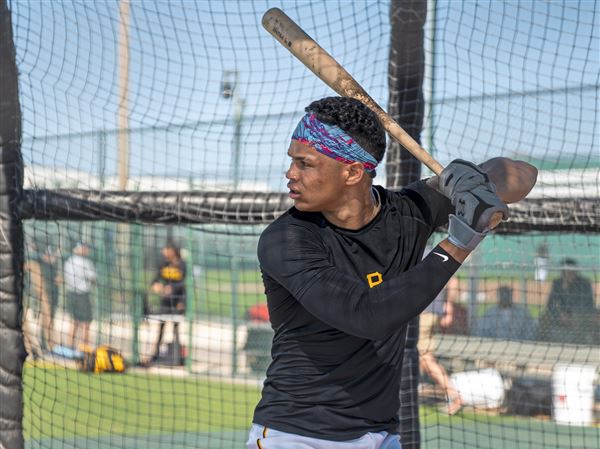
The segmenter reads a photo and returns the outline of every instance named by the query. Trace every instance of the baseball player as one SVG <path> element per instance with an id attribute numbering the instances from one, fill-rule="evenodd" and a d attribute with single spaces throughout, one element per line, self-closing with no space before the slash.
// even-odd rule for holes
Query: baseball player
<path id="1" fill-rule="evenodd" d="M 396 193 L 372 183 L 385 151 L 385 133 L 375 114 L 359 101 L 337 96 L 312 102 L 293 133 L 288 153 L 292 163 L 287 171 L 289 194 L 295 205 L 266 228 L 259 239 L 258 254 L 274 334 L 272 356 L 247 443 L 248 449 L 400 449 L 401 445 L 397 433 L 400 377 L 407 323 L 426 308 L 488 232 L 491 216 L 497 212 L 507 218 L 509 209 L 500 198 L 524 197 L 535 181 L 536 169 L 527 164 L 498 158 L 480 166 L 459 159 L 449 164 L 440 176 L 417 182 Z M 439 227 L 449 223 L 449 235 L 422 259 L 428 237 Z"/>

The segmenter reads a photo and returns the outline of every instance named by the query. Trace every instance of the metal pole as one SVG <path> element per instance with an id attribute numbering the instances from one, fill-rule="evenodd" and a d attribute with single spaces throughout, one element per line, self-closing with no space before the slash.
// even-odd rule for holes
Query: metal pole
<path id="1" fill-rule="evenodd" d="M 188 372 L 192 372 L 193 361 L 191 356 L 193 352 L 192 348 L 194 343 L 193 338 L 193 328 L 195 317 L 195 312 L 196 292 L 194 278 L 194 263 L 195 259 L 194 254 L 195 252 L 192 228 L 188 226 L 188 251 L 187 264 L 186 287 L 186 301 L 185 318 L 187 325 L 187 344 L 185 358 L 185 365 Z"/>
<path id="2" fill-rule="evenodd" d="M 110 323 L 111 319 L 110 314 L 110 301 L 107 302 L 106 281 L 108 277 L 105 245 L 101 237 L 95 246 L 97 252 L 94 258 L 97 264 L 98 277 L 98 281 L 95 285 L 95 290 L 96 296 L 95 307 L 97 328 L 96 337 L 96 347 L 102 343 L 102 338 L 108 332 L 108 342 L 111 343 L 111 328 L 109 324 L 108 330 L 103 326 L 107 312 L 109 317 L 108 322 Z M 95 235 L 99 235 L 104 237 L 104 227 L 102 223 L 98 222 L 94 222 L 93 226 Z"/>
<path id="3" fill-rule="evenodd" d="M 436 0 L 428 0 L 427 16 L 426 23 L 430 25 L 428 28 L 430 33 L 428 51 L 425 52 L 425 56 L 426 60 L 425 69 L 429 71 L 428 76 L 425 80 L 425 114 L 426 126 L 424 127 L 425 141 L 429 152 L 433 157 L 435 152 L 433 134 L 434 136 L 434 116 L 435 76 L 436 37 Z M 426 166 L 425 170 L 429 170 Z"/>
<path id="4" fill-rule="evenodd" d="M 236 376 L 237 372 L 238 359 L 237 348 L 238 337 L 237 332 L 239 323 L 238 322 L 238 285 L 239 281 L 238 277 L 239 267 L 239 258 L 236 256 L 232 256 L 231 263 L 231 301 L 232 323 L 232 376 Z"/>
<path id="5" fill-rule="evenodd" d="M 99 282 L 96 285 L 96 316 L 98 328 L 96 339 L 96 346 L 102 344 L 101 337 L 105 333 L 104 328 L 104 318 L 108 315 L 108 322 L 111 321 L 112 310 L 111 289 L 107 286 L 110 278 L 107 269 L 108 265 L 106 243 L 106 221 L 96 222 L 93 226 L 95 229 L 94 233 L 100 237 L 96 246 L 97 250 L 96 258 Z M 97 162 L 98 190 L 104 190 L 105 184 L 106 137 L 106 131 L 100 131 L 97 135 L 98 158 Z M 112 343 L 111 326 L 108 326 L 108 343 Z"/>
<path id="6" fill-rule="evenodd" d="M 132 316 L 133 320 L 132 356 L 132 365 L 139 365 L 140 359 L 139 331 L 142 317 L 144 289 L 146 288 L 141 277 L 143 268 L 142 263 L 143 258 L 142 253 L 143 249 L 142 227 L 138 224 L 133 224 L 133 242 L 134 250 L 130 254 L 131 280 L 132 286 L 131 291 L 133 294 Z"/>
<path id="7" fill-rule="evenodd" d="M 234 122 L 235 122 L 234 139 L 233 168 L 233 187 L 234 191 L 238 191 L 240 180 L 240 169 L 241 147 L 241 134 L 243 118 L 243 111 L 245 104 L 244 100 L 236 95 L 234 90 L 235 101 Z"/>
<path id="8" fill-rule="evenodd" d="M 188 372 L 192 372 L 193 362 L 192 358 L 194 341 L 193 340 L 193 327 L 196 314 L 195 311 L 196 296 L 195 281 L 194 277 L 195 255 L 196 251 L 193 231 L 192 226 L 188 226 L 187 239 L 187 247 L 188 253 L 187 262 L 187 272 L 185 281 L 186 285 L 186 299 L 185 318 L 187 325 L 187 344 L 185 358 L 185 365 Z M 194 191 L 194 185 L 192 177 L 190 175 L 188 187 L 190 191 Z"/>
<path id="9" fill-rule="evenodd" d="M 471 332 L 473 331 L 477 320 L 477 300 L 479 288 L 479 266 L 480 260 L 479 253 L 477 250 L 471 253 L 469 264 L 469 290 L 468 317 L 468 325 Z"/>
<path id="10" fill-rule="evenodd" d="M 240 177 L 241 142 L 241 134 L 243 118 L 243 112 L 245 104 L 245 100 L 237 95 L 238 74 L 238 70 L 225 70 L 222 75 L 222 82 L 221 86 L 223 99 L 233 99 L 234 103 L 234 135 L 232 153 L 232 164 L 231 171 L 233 190 L 236 191 L 239 189 Z"/>
<path id="11" fill-rule="evenodd" d="M 97 136 L 98 158 L 97 165 L 98 163 L 98 184 L 99 190 L 103 190 L 105 186 L 106 157 L 106 131 L 100 131 Z"/>
<path id="12" fill-rule="evenodd" d="M 243 117 L 243 112 L 245 104 L 245 100 L 237 95 L 238 72 L 227 70 L 223 72 L 222 87 L 222 93 L 223 97 L 228 99 L 233 97 L 234 103 L 234 132 L 232 162 L 232 177 L 233 191 L 239 191 L 241 167 L 240 169 L 241 149 L 241 137 Z M 240 260 L 230 249 L 231 259 L 231 278 L 230 282 L 231 290 L 232 337 L 232 375 L 236 375 L 238 362 L 237 346 L 238 336 L 238 296 L 239 268 Z M 233 80 L 230 78 L 233 74 Z"/>
<path id="13" fill-rule="evenodd" d="M 119 7 L 120 18 L 119 23 L 119 57 L 118 61 L 119 69 L 119 99 L 117 123 L 118 133 L 117 141 L 118 151 L 118 188 L 122 191 L 127 189 L 129 170 L 129 139 L 128 106 L 129 46 L 130 0 L 120 0 Z M 136 292 L 137 286 L 129 274 L 131 266 L 131 255 L 129 250 L 130 242 L 129 234 L 130 226 L 125 223 L 118 223 L 117 228 L 118 267 L 120 275 L 119 288 L 121 294 L 120 303 L 126 303 L 131 301 L 126 292 Z M 134 293 L 133 303 L 133 309 L 134 332 L 137 333 L 139 325 L 139 319 L 137 305 L 140 300 L 137 293 Z M 133 349 L 134 364 L 139 361 L 137 341 L 137 334 L 134 334 Z"/>
<path id="14" fill-rule="evenodd" d="M 118 117 L 118 126 L 119 130 L 118 141 L 118 164 L 119 190 L 126 190 L 129 171 L 129 154 L 128 129 L 128 86 L 129 64 L 129 32 L 130 4 L 129 0 L 121 0 L 120 5 L 119 44 L 119 94 Z"/>

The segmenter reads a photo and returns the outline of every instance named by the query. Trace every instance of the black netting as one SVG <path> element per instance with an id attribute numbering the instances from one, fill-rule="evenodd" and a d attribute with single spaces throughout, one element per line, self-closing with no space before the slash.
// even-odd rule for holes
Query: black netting
<path id="1" fill-rule="evenodd" d="M 265 319 L 265 300 L 255 251 L 262 228 L 290 206 L 285 191 L 286 150 L 291 132 L 309 102 L 334 93 L 267 34 L 260 23 L 264 11 L 279 5 L 347 69 L 377 101 L 396 117 L 444 165 L 458 157 L 480 162 L 499 155 L 527 161 L 539 168 L 538 183 L 527 200 L 512 206 L 512 218 L 486 239 L 458 273 L 452 323 L 432 321 L 431 350 L 463 397 L 464 408 L 449 418 L 445 394 L 432 373 L 422 369 L 419 389 L 421 448 L 576 448 L 599 447 L 597 388 L 600 273 L 600 160 L 598 151 L 599 9 L 595 1 L 542 2 L 306 1 L 114 2 L 35 2 L 9 1 L 22 114 L 23 195 L 20 191 L 19 168 L 4 178 L 14 195 L 2 201 L 1 211 L 22 217 L 26 252 L 22 274 L 25 342 L 30 354 L 23 371 L 24 435 L 26 448 L 48 448 L 233 448 L 243 447 L 269 358 L 270 328 Z M 185 310 L 161 301 L 159 289 L 152 287 L 165 245 L 180 247 L 185 265 Z M 420 165 L 390 142 L 387 159 L 374 182 L 396 188 L 420 176 Z M 82 373 L 83 355 L 103 345 L 116 349 L 126 360 L 126 374 Z M 86 258 L 95 279 L 75 288 L 69 271 L 73 254 Z M 415 392 L 407 386 L 402 422 L 415 427 Z M 20 267 L 19 245 L 2 245 L 2 257 Z M 410 427 L 406 441 L 406 447 L 418 447 L 419 435 Z M 20 387 L 2 372 L 2 386 L 18 392 Z M 405 367 L 405 381 L 416 373 L 416 356 Z M 6 83 L 0 83 L 2 98 L 17 99 Z M 2 65 L 0 80 L 8 79 L 15 66 Z M 3 47 L 11 37 L 1 32 Z"/>

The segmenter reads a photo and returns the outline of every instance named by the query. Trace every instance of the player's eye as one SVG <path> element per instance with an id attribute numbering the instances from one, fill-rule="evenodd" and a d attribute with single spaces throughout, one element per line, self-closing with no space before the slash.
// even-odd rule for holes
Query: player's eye
<path id="1" fill-rule="evenodd" d="M 310 166 L 309 162 L 308 164 L 304 159 L 297 158 L 299 159 L 292 159 L 292 165 L 295 165 L 297 168 L 302 169 L 306 168 Z"/>

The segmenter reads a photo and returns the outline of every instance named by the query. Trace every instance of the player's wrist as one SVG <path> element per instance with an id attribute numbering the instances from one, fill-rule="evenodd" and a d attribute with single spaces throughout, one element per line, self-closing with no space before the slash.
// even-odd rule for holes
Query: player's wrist
<path id="1" fill-rule="evenodd" d="M 471 251 L 463 249 L 451 243 L 449 239 L 446 239 L 439 243 L 439 246 L 451 257 L 458 263 L 463 263 L 471 252 Z"/>
<path id="2" fill-rule="evenodd" d="M 459 248 L 470 252 L 474 250 L 489 232 L 486 228 L 481 232 L 471 227 L 463 220 L 454 214 L 450 214 L 448 231 L 449 235 L 448 239 L 450 243 Z"/>

